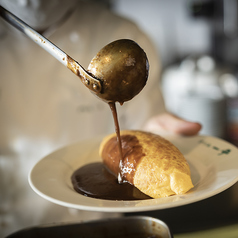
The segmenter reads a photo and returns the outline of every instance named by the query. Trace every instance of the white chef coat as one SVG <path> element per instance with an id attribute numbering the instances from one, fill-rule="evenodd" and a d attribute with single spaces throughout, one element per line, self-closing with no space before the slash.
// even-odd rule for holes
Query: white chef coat
<path id="1" fill-rule="evenodd" d="M 111 112 L 108 105 L 97 98 L 83 85 L 78 77 L 35 43 L 0 19 L 0 124 L 0 200 L 0 236 L 11 233 L 22 228 L 40 224 L 64 222 L 77 222 L 109 216 L 113 216 L 117 214 L 78 211 L 59 206 L 45 200 L 33 192 L 28 183 L 27 178 L 29 171 L 42 157 L 58 148 L 74 142 L 114 132 L 114 126 Z M 103 46 L 117 39 L 126 38 L 134 40 L 144 49 L 147 54 L 150 66 L 148 83 L 140 94 L 122 106 L 117 105 L 120 125 L 121 129 L 141 129 L 144 122 L 150 117 L 164 110 L 159 87 L 160 63 L 155 49 L 146 35 L 133 23 L 119 16 L 115 15 L 105 8 L 86 3 L 80 4 L 67 20 L 52 31 L 44 33 L 49 39 L 86 68 L 94 56 Z"/>

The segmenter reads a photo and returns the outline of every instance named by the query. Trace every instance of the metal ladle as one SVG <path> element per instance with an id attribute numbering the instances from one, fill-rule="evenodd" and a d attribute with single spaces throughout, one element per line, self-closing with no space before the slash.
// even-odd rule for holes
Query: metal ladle
<path id="1" fill-rule="evenodd" d="M 53 56 L 80 78 L 83 84 L 101 99 L 107 102 L 118 102 L 122 103 L 131 99 L 140 92 L 146 83 L 148 75 L 148 61 L 145 53 L 138 44 L 131 40 L 124 39 L 115 41 L 107 45 L 99 51 L 97 55 L 92 59 L 87 71 L 77 62 L 51 42 L 17 17 L 2 7 L 0 5 L 0 16 L 13 26 L 22 32 Z"/>

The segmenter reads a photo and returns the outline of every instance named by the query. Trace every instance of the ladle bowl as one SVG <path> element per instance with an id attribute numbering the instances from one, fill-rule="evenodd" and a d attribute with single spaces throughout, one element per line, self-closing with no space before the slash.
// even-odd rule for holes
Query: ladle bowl
<path id="1" fill-rule="evenodd" d="M 94 92 L 98 97 L 105 101 L 110 102 L 116 102 L 123 103 L 131 99 L 139 93 L 143 88 L 146 84 L 148 76 L 148 72 L 149 68 L 148 60 L 146 54 L 140 46 L 135 42 L 131 40 L 127 39 L 122 39 L 111 42 L 100 50 L 90 63 L 88 67 L 88 71 L 95 77 L 99 79 L 102 83 L 102 92 Z"/>

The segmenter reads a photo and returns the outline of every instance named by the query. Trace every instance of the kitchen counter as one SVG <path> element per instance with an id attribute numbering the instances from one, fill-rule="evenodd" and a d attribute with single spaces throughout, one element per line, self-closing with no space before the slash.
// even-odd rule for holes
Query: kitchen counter
<path id="1" fill-rule="evenodd" d="M 177 234 L 174 234 L 174 238 L 207 238 L 205 237 L 214 238 L 237 238 L 238 236 L 238 222 L 235 224 L 224 226 L 222 226 L 218 228 L 209 229 L 193 232 Z"/>
<path id="2" fill-rule="evenodd" d="M 170 228 L 175 237 L 175 238 L 198 237 L 213 237 L 212 235 L 217 238 L 220 237 L 231 237 L 238 238 L 238 182 L 228 189 L 212 197 L 205 199 L 201 201 L 182 206 L 166 209 L 145 212 L 137 213 L 133 213 L 125 214 L 126 216 L 135 215 L 141 215 L 153 217 L 157 218 L 165 222 Z M 224 236 L 225 232 L 227 234 Z M 229 233 L 226 232 L 229 230 Z"/>

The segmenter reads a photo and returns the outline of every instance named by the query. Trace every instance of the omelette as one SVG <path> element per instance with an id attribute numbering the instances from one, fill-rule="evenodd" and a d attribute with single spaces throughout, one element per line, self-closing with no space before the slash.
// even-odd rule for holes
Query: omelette
<path id="1" fill-rule="evenodd" d="M 130 130 L 121 131 L 122 160 L 119 151 L 118 143 L 116 134 L 111 134 L 105 137 L 100 144 L 99 152 L 104 164 L 109 171 L 117 177 L 119 173 L 123 182 L 127 182 L 133 185 L 145 194 L 153 198 L 157 198 L 166 197 L 177 194 L 183 194 L 187 192 L 193 187 L 189 165 L 181 152 L 169 141 L 159 135 L 142 131 Z"/>

